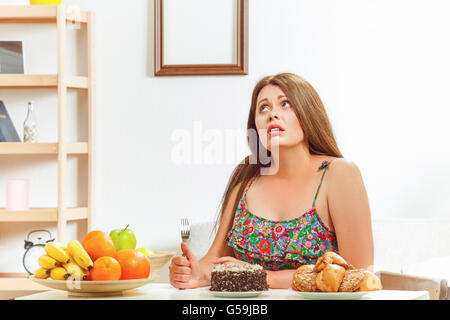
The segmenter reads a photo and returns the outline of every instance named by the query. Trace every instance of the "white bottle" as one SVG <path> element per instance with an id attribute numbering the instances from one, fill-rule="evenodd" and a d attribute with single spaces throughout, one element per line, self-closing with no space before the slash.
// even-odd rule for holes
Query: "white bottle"
<path id="1" fill-rule="evenodd" d="M 27 116 L 24 122 L 24 142 L 34 143 L 37 142 L 36 120 L 35 115 L 33 108 L 33 101 L 28 102 L 28 111 Z"/>

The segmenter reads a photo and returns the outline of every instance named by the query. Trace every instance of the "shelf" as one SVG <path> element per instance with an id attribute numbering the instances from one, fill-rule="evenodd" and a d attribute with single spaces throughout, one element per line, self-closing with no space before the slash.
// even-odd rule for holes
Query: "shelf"
<path id="1" fill-rule="evenodd" d="M 9 74 L 0 74 L 0 88 L 58 88 L 58 77 L 56 74 L 44 75 L 39 75 Z M 73 76 L 69 76 L 67 79 L 67 87 L 77 89 L 88 89 L 88 77 Z"/>
<path id="2" fill-rule="evenodd" d="M 28 211 L 7 211 L 3 207 L 0 211 L 0 222 L 57 222 L 57 216 L 58 208 L 32 208 Z M 66 221 L 87 219 L 87 208 L 83 207 L 79 207 L 77 208 L 66 208 Z"/>
<path id="3" fill-rule="evenodd" d="M 38 5 L 36 6 L 2 6 L 0 13 L 0 23 L 57 23 L 57 6 L 53 5 Z M 66 22 L 72 22 L 87 23 L 88 19 L 87 12 L 75 10 L 71 8 L 66 10 Z"/>
<path id="4" fill-rule="evenodd" d="M 0 155 L 39 155 L 58 154 L 58 143 L 33 143 L 11 142 L 0 142 Z M 72 143 L 67 143 L 67 154 L 88 154 L 88 142 L 74 142 Z"/>

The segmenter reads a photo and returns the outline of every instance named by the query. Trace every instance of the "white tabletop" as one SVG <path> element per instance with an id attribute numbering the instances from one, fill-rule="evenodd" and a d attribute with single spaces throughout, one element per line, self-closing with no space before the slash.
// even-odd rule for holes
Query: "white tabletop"
<path id="1" fill-rule="evenodd" d="M 52 290 L 17 298 L 15 300 L 76 300 L 85 299 L 94 300 L 98 299 L 102 300 L 106 299 L 111 300 L 204 300 L 219 299 L 223 300 L 227 298 L 216 297 L 209 291 L 209 287 L 181 290 L 174 288 L 169 284 L 163 283 L 151 283 L 136 289 L 126 291 L 120 296 L 103 296 L 81 297 L 69 295 L 67 291 Z M 363 300 L 429 300 L 429 295 L 428 291 L 408 291 L 386 290 L 381 290 L 368 293 L 361 298 Z M 290 289 L 271 289 L 264 292 L 259 296 L 245 299 L 268 300 L 284 300 L 288 299 L 303 300 L 303 297 L 298 293 Z"/>

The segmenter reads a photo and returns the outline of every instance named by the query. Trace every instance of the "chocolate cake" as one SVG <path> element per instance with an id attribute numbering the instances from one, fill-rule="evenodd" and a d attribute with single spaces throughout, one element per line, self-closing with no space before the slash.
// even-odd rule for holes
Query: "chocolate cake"
<path id="1" fill-rule="evenodd" d="M 239 292 L 258 291 L 263 291 L 268 290 L 268 285 L 266 279 L 266 272 L 260 265 L 244 264 L 246 265 L 232 264 L 221 264 L 213 267 L 211 274 L 211 291 Z"/>

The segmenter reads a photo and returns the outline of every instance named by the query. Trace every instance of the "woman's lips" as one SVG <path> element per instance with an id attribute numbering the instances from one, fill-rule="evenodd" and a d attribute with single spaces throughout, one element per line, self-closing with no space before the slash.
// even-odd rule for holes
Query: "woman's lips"
<path id="1" fill-rule="evenodd" d="M 268 127 L 267 132 L 268 135 L 280 135 L 284 130 L 282 126 L 278 124 L 273 123 Z"/>
<path id="2" fill-rule="evenodd" d="M 276 136 L 281 135 L 284 131 L 280 129 L 278 130 L 270 130 L 268 133 L 268 135 L 272 136 Z"/>

